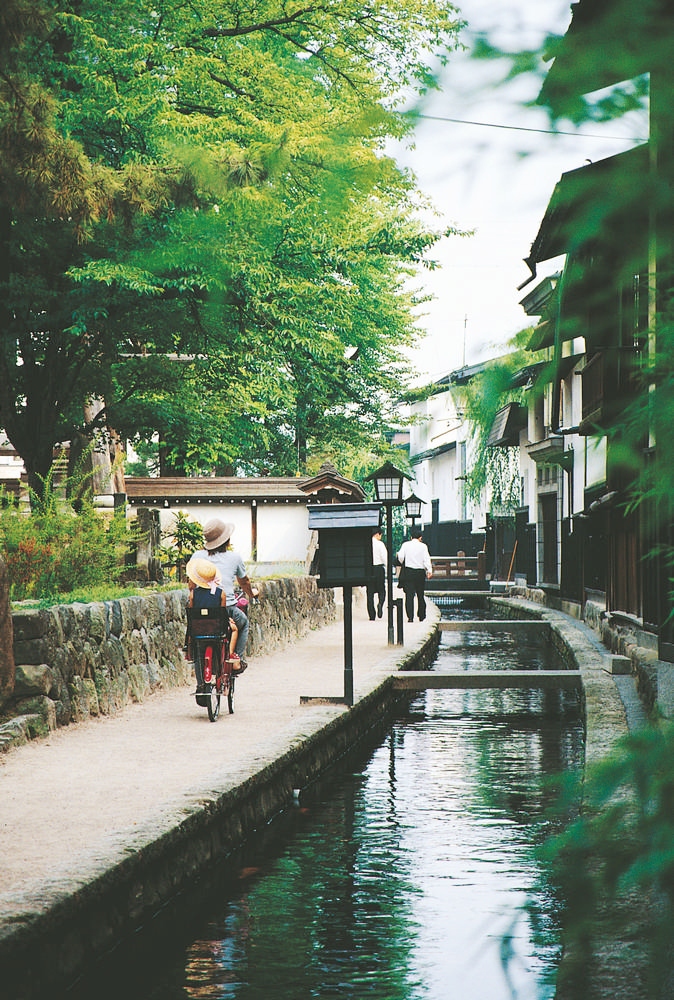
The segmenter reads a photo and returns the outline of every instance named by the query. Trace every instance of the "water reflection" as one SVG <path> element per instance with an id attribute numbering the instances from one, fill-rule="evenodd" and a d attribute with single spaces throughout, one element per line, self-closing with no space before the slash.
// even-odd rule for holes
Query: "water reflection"
<path id="1" fill-rule="evenodd" d="M 147 953 L 136 962 L 125 960 L 120 982 L 99 982 L 89 995 L 168 1000 L 179 998 L 254 1000 L 303 1000 L 309 998 L 352 1000 L 540 1000 L 554 995 L 550 980 L 558 956 L 553 895 L 538 887 L 535 908 L 523 909 L 541 876 L 531 850 L 547 830 L 548 775 L 581 766 L 583 735 L 575 692 L 433 690 L 419 696 L 358 773 L 346 776 L 330 788 L 330 800 L 310 803 L 291 816 L 292 836 L 275 840 L 271 851 L 251 844 L 243 863 L 199 912 L 175 936 L 170 955 L 149 965 Z"/>

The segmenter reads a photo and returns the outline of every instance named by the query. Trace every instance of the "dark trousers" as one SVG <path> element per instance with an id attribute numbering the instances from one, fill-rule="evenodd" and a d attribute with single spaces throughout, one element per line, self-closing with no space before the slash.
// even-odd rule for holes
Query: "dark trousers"
<path id="1" fill-rule="evenodd" d="M 418 616 L 419 620 L 424 620 L 426 616 L 426 604 L 424 595 L 426 576 L 425 570 L 405 568 L 405 579 L 403 588 L 405 593 L 405 607 L 408 620 L 413 620 L 414 616 L 414 601 L 416 596 L 417 600 Z"/>
<path id="2" fill-rule="evenodd" d="M 372 582 L 367 584 L 367 608 L 369 617 L 372 621 L 376 618 L 375 606 L 375 596 L 378 596 L 378 612 L 383 609 L 386 594 L 385 573 L 385 566 L 376 564 L 373 568 L 373 578 Z"/>

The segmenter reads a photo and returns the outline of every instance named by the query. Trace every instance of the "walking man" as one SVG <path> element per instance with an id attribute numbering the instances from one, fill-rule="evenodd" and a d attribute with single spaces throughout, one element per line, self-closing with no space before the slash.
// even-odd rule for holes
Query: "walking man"
<path id="1" fill-rule="evenodd" d="M 401 571 L 403 576 L 402 587 L 405 593 L 405 607 L 408 621 L 412 622 L 414 618 L 414 611 L 415 595 L 417 599 L 417 610 L 419 622 L 426 618 L 426 603 L 424 593 L 426 579 L 430 579 L 432 572 L 432 564 L 430 554 L 426 545 L 422 540 L 422 529 L 416 526 L 411 528 L 411 539 L 403 543 L 397 555 L 397 561 L 403 569 Z"/>
<path id="2" fill-rule="evenodd" d="M 373 577 L 371 582 L 367 584 L 367 607 L 370 620 L 375 620 L 375 597 L 378 597 L 376 616 L 381 618 L 386 594 L 386 583 L 387 549 L 382 540 L 381 528 L 373 529 L 372 541 L 373 559 Z"/>

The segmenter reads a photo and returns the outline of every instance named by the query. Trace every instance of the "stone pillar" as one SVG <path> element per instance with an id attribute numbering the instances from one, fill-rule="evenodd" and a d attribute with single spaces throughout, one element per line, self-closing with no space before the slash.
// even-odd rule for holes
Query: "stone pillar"
<path id="1" fill-rule="evenodd" d="M 0 556 L 0 706 L 13 695 L 15 683 L 15 664 L 13 652 L 13 624 L 10 610 L 9 591 L 9 578 L 4 560 Z"/>

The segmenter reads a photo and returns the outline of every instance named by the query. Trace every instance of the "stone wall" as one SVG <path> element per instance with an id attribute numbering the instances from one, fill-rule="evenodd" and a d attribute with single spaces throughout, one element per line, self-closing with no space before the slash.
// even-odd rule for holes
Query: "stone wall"
<path id="1" fill-rule="evenodd" d="M 319 589 L 314 577 L 291 577 L 266 580 L 255 585 L 260 590 L 260 599 L 249 608 L 250 629 L 247 650 L 248 656 L 253 657 L 284 648 L 296 638 L 337 618 L 338 612 L 333 589 Z M 343 611 L 340 605 L 339 614 Z"/>
<path id="2" fill-rule="evenodd" d="M 509 595 L 516 598 L 522 598 L 540 605 L 560 610 L 566 614 L 583 620 L 596 634 L 607 651 L 613 653 L 613 673 L 630 673 L 634 677 L 640 698 L 648 714 L 654 718 L 674 719 L 674 664 L 658 659 L 657 636 L 644 630 L 635 619 L 630 621 L 628 616 L 607 612 L 604 604 L 588 600 L 582 610 L 579 605 L 553 598 L 540 588 L 509 588 Z M 621 658 L 625 665 L 616 670 L 616 662 Z"/>
<path id="3" fill-rule="evenodd" d="M 16 673 L 14 692 L 0 723 L 0 750 L 46 733 L 52 729 L 99 715 L 111 715 L 132 701 L 141 702 L 155 690 L 191 683 L 191 665 L 184 660 L 186 591 L 180 590 L 97 603 L 61 605 L 39 610 L 15 610 L 13 616 Z M 333 590 L 320 590 L 313 578 L 290 578 L 261 582 L 259 601 L 250 609 L 251 627 L 247 654 L 253 656 L 282 648 L 294 638 L 335 618 L 336 612 Z"/>

